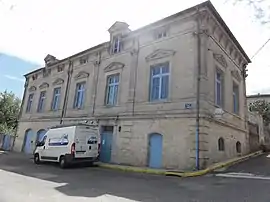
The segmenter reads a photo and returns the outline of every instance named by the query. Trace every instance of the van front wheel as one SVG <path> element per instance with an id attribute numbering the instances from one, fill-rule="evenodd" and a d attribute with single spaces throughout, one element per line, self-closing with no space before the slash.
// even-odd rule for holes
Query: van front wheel
<path id="1" fill-rule="evenodd" d="M 61 156 L 59 162 L 60 167 L 62 168 L 66 168 L 67 164 L 66 159 L 64 156 Z"/>
<path id="2" fill-rule="evenodd" d="M 40 164 L 40 159 L 39 154 L 35 154 L 34 157 L 34 163 L 36 164 Z"/>

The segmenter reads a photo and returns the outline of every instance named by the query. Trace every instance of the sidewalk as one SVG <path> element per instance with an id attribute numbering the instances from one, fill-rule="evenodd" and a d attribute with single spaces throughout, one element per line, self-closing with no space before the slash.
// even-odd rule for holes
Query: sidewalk
<path id="1" fill-rule="evenodd" d="M 115 164 L 98 163 L 98 166 L 104 168 L 122 171 L 129 172 L 144 173 L 162 175 L 170 176 L 187 177 L 194 177 L 204 175 L 213 171 L 218 170 L 224 167 L 228 167 L 241 162 L 260 155 L 264 153 L 262 151 L 258 151 L 247 155 L 235 158 L 222 162 L 217 163 L 212 165 L 205 169 L 197 171 L 187 171 L 189 172 L 181 171 L 171 171 L 163 169 L 154 169 L 143 167 L 139 167 L 127 166 Z"/>

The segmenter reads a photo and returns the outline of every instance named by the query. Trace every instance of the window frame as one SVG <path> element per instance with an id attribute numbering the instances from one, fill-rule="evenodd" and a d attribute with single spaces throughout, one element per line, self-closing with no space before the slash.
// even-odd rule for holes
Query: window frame
<path id="1" fill-rule="evenodd" d="M 115 54 L 120 53 L 122 50 L 122 37 L 119 35 L 113 37 L 112 49 L 112 53 Z M 117 46 L 116 48 L 116 44 L 117 42 Z"/>
<path id="2" fill-rule="evenodd" d="M 149 102 L 159 102 L 166 101 L 169 99 L 170 93 L 170 81 L 171 73 L 170 62 L 165 62 L 156 64 L 150 66 L 150 73 L 149 90 Z M 153 98 L 153 86 L 154 80 L 155 78 L 159 78 L 159 90 L 158 94 L 159 94 L 157 99 L 155 98 Z M 167 86 L 167 93 L 166 98 L 162 98 L 162 82 L 165 77 L 168 77 Z M 154 74 L 154 70 L 155 68 L 159 68 L 159 74 L 153 75 Z M 164 67 L 168 68 L 168 72 L 164 73 L 162 72 L 162 68 Z"/>
<path id="3" fill-rule="evenodd" d="M 60 105 L 61 101 L 61 87 L 57 87 L 53 89 L 53 96 L 51 106 L 51 110 L 53 111 L 55 111 L 59 110 Z M 55 106 L 56 96 L 58 99 L 56 104 L 56 108 L 53 107 Z M 56 90 L 59 90 L 59 93 L 56 93 Z"/>
<path id="4" fill-rule="evenodd" d="M 73 105 L 73 109 L 83 109 L 84 107 L 85 100 L 86 94 L 85 96 L 86 90 L 85 85 L 86 87 L 86 82 L 84 81 L 82 82 L 80 82 L 76 84 L 75 91 L 74 101 Z M 79 100 L 77 104 L 78 94 L 80 92 L 82 92 L 82 95 L 80 107 L 78 103 L 79 103 Z M 83 89 L 79 89 L 79 85 L 83 86 Z"/>
<path id="5" fill-rule="evenodd" d="M 111 74 L 107 76 L 106 83 L 105 100 L 105 105 L 108 106 L 116 106 L 118 103 L 119 92 L 120 80 L 120 73 L 114 73 L 116 74 Z M 109 97 L 110 91 L 110 87 L 112 87 L 113 91 L 113 102 L 112 105 L 109 101 L 110 95 Z M 114 77 L 114 78 L 118 77 L 118 81 L 117 82 L 109 83 L 109 79 Z M 115 87 L 117 87 L 117 91 L 115 92 Z M 116 95 L 114 94 L 116 93 Z M 115 79 L 114 80 L 115 82 Z"/>
<path id="6" fill-rule="evenodd" d="M 34 99 L 34 93 L 30 93 L 28 96 L 28 99 L 26 107 L 26 113 L 32 112 L 31 111 Z M 31 98 L 29 97 L 32 96 Z"/>
<path id="7" fill-rule="evenodd" d="M 220 137 L 218 140 L 218 151 L 225 151 L 225 141 L 223 137 Z"/>
<path id="8" fill-rule="evenodd" d="M 46 91 L 41 91 L 40 94 L 39 100 L 37 108 L 37 112 L 39 113 L 44 112 L 46 99 Z M 42 97 L 43 92 L 44 94 Z"/>
<path id="9" fill-rule="evenodd" d="M 214 87 L 215 89 L 215 98 L 214 96 L 215 105 L 221 108 L 225 107 L 224 106 L 224 101 L 225 103 L 224 97 L 225 99 L 224 94 L 225 90 L 224 89 L 224 71 L 223 71 L 217 67 L 215 73 Z M 221 84 L 220 85 L 220 103 L 218 103 L 218 100 L 217 95 L 218 95 L 217 90 L 218 92 L 217 87 L 217 83 Z M 219 73 L 220 75 L 220 80 L 217 79 L 217 74 Z"/>
<path id="10" fill-rule="evenodd" d="M 238 85 L 234 80 L 233 82 L 233 86 L 232 90 L 233 98 L 233 113 L 239 115 L 240 107 L 240 101 L 239 94 L 240 96 L 239 89 L 240 91 L 239 87 L 239 83 Z M 235 87 L 237 87 L 237 92 L 235 92 Z M 237 101 L 237 103 L 234 102 Z"/>

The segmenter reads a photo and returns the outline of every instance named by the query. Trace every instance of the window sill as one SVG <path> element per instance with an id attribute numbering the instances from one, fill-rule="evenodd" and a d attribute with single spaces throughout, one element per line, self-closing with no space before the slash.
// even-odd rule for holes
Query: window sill
<path id="1" fill-rule="evenodd" d="M 156 100 L 148 101 L 149 104 L 156 104 L 167 103 L 171 103 L 171 101 L 166 99 L 162 99 L 164 100 Z"/>

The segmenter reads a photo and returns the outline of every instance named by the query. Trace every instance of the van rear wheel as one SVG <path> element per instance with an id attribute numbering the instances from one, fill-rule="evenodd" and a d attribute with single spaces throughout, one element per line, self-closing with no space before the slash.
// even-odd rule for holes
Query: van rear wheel
<path id="1" fill-rule="evenodd" d="M 64 156 L 61 156 L 59 162 L 59 164 L 62 169 L 66 168 L 67 164 L 66 159 Z"/>

